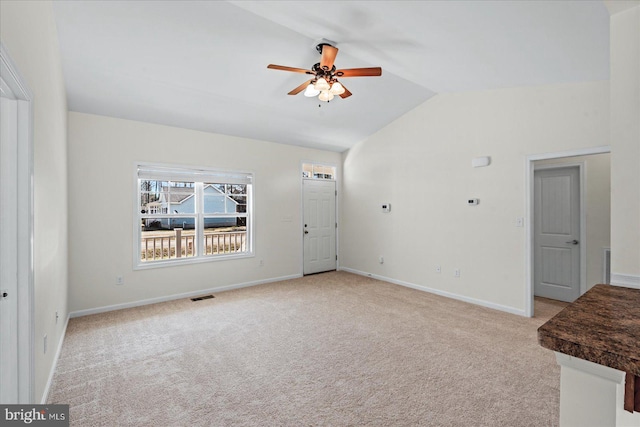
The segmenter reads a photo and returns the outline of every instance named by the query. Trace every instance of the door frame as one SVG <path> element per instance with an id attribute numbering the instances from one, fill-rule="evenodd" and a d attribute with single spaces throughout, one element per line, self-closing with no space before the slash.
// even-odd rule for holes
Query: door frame
<path id="1" fill-rule="evenodd" d="M 534 216 L 534 169 L 543 169 L 543 167 L 535 168 L 534 161 L 589 155 L 611 153 L 611 146 L 603 146 L 556 152 L 527 155 L 525 159 L 525 261 L 525 317 L 534 317 L 534 290 L 533 281 L 534 250 L 533 246 L 534 240 L 533 220 Z M 584 194 L 585 190 L 585 167 L 580 167 L 580 236 L 581 242 L 586 242 L 586 219 Z M 586 244 L 582 244 L 580 248 L 580 291 L 582 295 L 586 290 Z M 554 167 L 567 167 L 571 164 L 561 165 L 544 165 Z M 572 166 L 581 166 L 577 162 Z"/>
<path id="2" fill-rule="evenodd" d="M 3 43 L 0 40 L 0 75 L 16 99 L 17 105 L 17 154 L 16 158 L 17 168 L 17 206 L 18 212 L 17 235 L 18 239 L 17 254 L 17 301 L 18 381 L 18 403 L 35 403 L 34 368 L 34 272 L 33 255 L 34 224 L 33 151 L 33 95 Z"/>
<path id="3" fill-rule="evenodd" d="M 300 267 L 300 276 L 304 276 L 304 181 L 308 179 L 303 176 L 304 168 L 303 170 L 304 164 L 319 164 L 334 167 L 335 169 L 335 188 L 337 193 L 335 197 L 335 215 L 337 226 L 335 230 L 336 236 L 336 254 L 337 258 L 336 263 L 336 271 L 340 270 L 340 245 L 339 232 L 341 224 L 339 213 L 339 202 L 341 195 L 341 191 L 339 190 L 340 174 L 340 170 L 339 165 L 333 162 L 329 162 L 313 160 L 306 160 L 302 159 L 299 164 L 300 182 L 300 219 L 299 223 L 301 250 Z"/>

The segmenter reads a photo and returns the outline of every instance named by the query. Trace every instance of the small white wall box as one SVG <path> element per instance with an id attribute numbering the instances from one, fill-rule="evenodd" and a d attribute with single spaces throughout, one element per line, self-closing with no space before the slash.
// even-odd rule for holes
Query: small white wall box
<path id="1" fill-rule="evenodd" d="M 467 202 L 468 205 L 478 205 L 479 203 L 479 199 L 468 199 Z"/>
<path id="2" fill-rule="evenodd" d="M 389 203 L 384 203 L 386 204 L 382 204 L 382 212 L 387 213 L 391 211 L 391 204 Z"/>
<path id="3" fill-rule="evenodd" d="M 488 156 L 484 156 L 486 157 L 481 157 L 473 158 L 472 161 L 472 167 L 476 168 L 480 167 L 484 167 L 489 165 L 492 159 Z"/>

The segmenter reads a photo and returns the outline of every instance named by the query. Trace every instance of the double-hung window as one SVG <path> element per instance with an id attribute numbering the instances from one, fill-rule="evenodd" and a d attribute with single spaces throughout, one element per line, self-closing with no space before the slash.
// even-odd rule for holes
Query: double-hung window
<path id="1" fill-rule="evenodd" d="M 252 252 L 252 191 L 253 177 L 251 173 L 225 171 L 213 169 L 147 164 L 139 163 L 136 168 L 137 188 L 135 223 L 135 265 L 139 268 L 164 265 L 251 256 Z"/>

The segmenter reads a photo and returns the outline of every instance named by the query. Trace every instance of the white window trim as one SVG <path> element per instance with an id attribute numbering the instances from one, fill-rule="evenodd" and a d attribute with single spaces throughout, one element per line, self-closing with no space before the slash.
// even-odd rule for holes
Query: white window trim
<path id="1" fill-rule="evenodd" d="M 253 216 L 253 189 L 255 184 L 254 179 L 255 174 L 251 171 L 241 171 L 199 166 L 139 162 L 134 162 L 133 175 L 133 256 L 133 270 L 142 270 L 175 266 L 242 259 L 255 257 L 254 241 L 255 231 L 255 222 Z M 195 256 L 176 259 L 158 260 L 150 262 L 141 262 L 140 257 L 141 243 L 139 202 L 140 196 L 139 175 L 138 171 L 140 167 L 149 169 L 154 168 L 158 170 L 193 170 L 200 179 L 210 181 L 219 180 L 220 176 L 233 177 L 250 175 L 251 179 L 247 189 L 247 238 L 248 251 L 237 254 L 213 255 L 203 255 L 202 243 L 196 246 L 197 253 Z M 182 214 L 186 217 L 196 217 L 197 223 L 202 223 L 203 217 L 226 216 L 233 216 L 229 214 L 206 214 L 197 212 L 193 214 Z M 197 226 L 195 239 L 199 242 L 204 240 L 204 230 Z M 196 190 L 202 196 L 202 183 L 196 185 Z M 158 217 L 166 217 L 166 215 L 158 213 Z"/>

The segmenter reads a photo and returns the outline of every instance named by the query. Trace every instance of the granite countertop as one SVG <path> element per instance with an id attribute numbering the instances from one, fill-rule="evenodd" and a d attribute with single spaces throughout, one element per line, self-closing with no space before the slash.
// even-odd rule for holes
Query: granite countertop
<path id="1" fill-rule="evenodd" d="M 538 340 L 541 346 L 559 352 L 640 376 L 640 289 L 636 289 L 599 284 L 595 286 L 543 325 L 538 330 Z"/>

